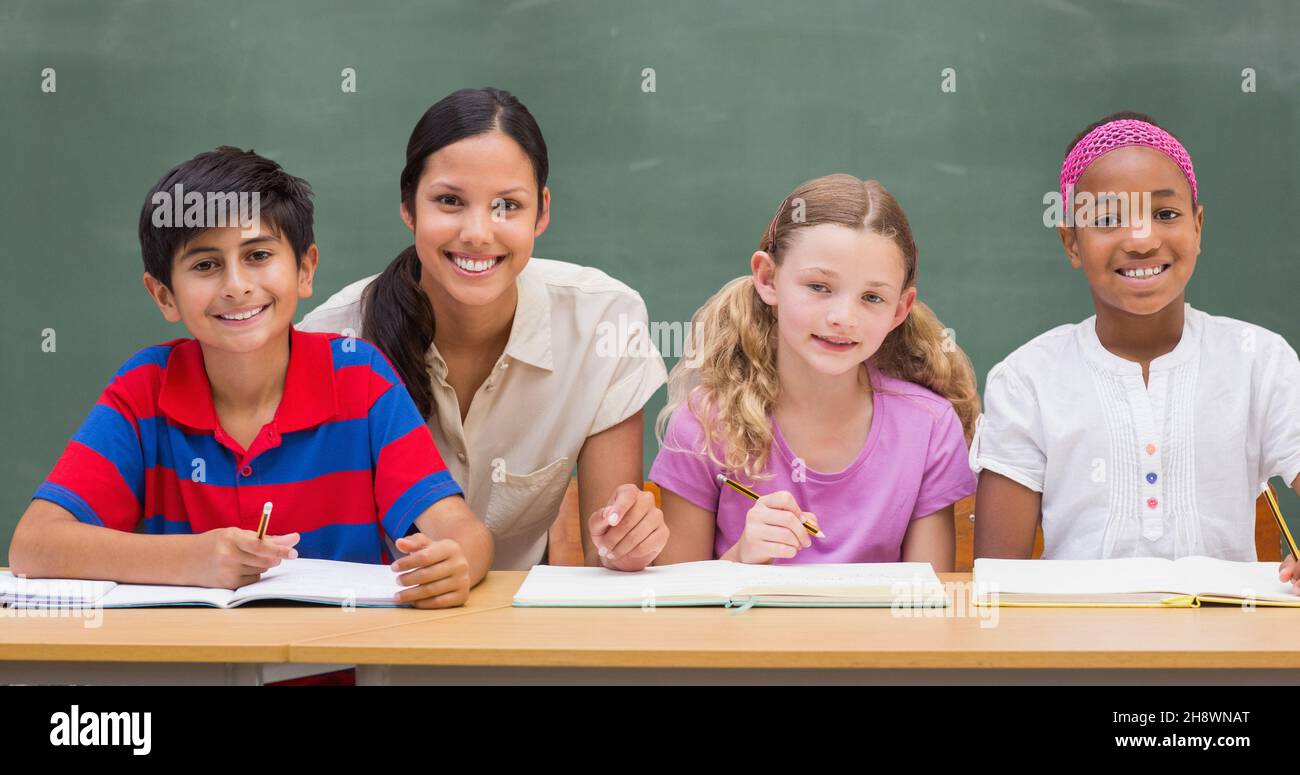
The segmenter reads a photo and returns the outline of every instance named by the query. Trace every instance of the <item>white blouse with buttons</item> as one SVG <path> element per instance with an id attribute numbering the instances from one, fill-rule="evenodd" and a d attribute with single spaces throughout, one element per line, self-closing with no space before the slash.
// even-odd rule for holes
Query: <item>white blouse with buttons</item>
<path id="1" fill-rule="evenodd" d="M 428 424 L 451 475 L 463 489 L 470 507 L 496 537 L 495 569 L 527 569 L 543 559 L 548 531 L 556 516 L 585 439 L 633 416 L 666 381 L 664 361 L 650 340 L 646 305 L 635 291 L 597 269 L 533 257 L 517 279 L 518 305 L 504 352 L 474 396 L 462 424 L 458 397 L 446 380 L 447 364 L 432 345 L 427 358 L 436 409 Z M 348 285 L 306 316 L 299 329 L 359 335 L 362 329 L 360 297 L 374 275 Z"/>
<path id="2" fill-rule="evenodd" d="M 1208 556 L 1241 561 L 1255 560 L 1255 501 L 1267 479 L 1278 475 L 1290 487 L 1300 473 L 1300 365 L 1295 350 L 1276 334 L 1255 325 L 1198 311 L 1187 305 L 1182 338 L 1173 351 L 1150 362 L 1148 383 L 1144 383 L 1141 365 L 1108 352 L 1096 337 L 1095 317 L 1048 331 L 1021 347 L 989 371 L 983 409 L 971 447 L 971 468 L 995 471 L 1041 494 L 1045 559 Z"/>

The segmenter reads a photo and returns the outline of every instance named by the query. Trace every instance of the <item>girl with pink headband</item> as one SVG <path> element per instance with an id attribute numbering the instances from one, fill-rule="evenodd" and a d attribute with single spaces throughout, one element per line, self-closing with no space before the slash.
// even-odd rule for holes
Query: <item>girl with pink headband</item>
<path id="1" fill-rule="evenodd" d="M 969 460 L 977 473 L 975 556 L 1029 558 L 1040 521 L 1046 559 L 1208 556 L 1241 561 L 1255 561 L 1255 501 L 1268 479 L 1277 476 L 1300 493 L 1300 359 L 1283 337 L 1253 324 L 1201 312 L 1187 304 L 1184 296 L 1199 256 L 1204 213 L 1190 156 L 1178 139 L 1141 113 L 1117 113 L 1089 126 L 1071 142 L 1060 172 L 1059 186 L 1069 208 L 1083 200 L 1094 212 L 1057 229 L 1068 260 L 1087 280 L 1097 313 L 1080 323 L 1053 328 L 1018 349 L 990 371 Z M 1285 559 L 1279 579 L 1300 586 L 1295 558 Z M 1137 209 L 1122 207 L 1128 201 L 1143 202 Z"/>

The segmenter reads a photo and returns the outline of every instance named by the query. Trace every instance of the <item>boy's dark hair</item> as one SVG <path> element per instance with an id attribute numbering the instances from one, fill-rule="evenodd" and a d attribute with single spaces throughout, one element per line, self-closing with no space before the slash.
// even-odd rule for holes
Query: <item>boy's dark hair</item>
<path id="1" fill-rule="evenodd" d="M 177 222 L 167 226 L 154 226 L 154 213 L 161 205 L 154 203 L 155 195 L 163 191 L 172 197 L 178 183 L 186 196 L 195 191 L 204 196 L 205 202 L 209 193 L 231 194 L 259 192 L 259 221 L 269 229 L 285 237 L 292 247 L 297 261 L 314 242 L 312 190 L 306 181 L 283 170 L 279 164 L 256 153 L 229 146 L 222 146 L 213 151 L 201 153 L 169 170 L 147 194 L 139 219 L 139 237 L 145 270 L 169 289 L 174 255 L 208 227 L 187 227 Z M 227 224 L 236 225 L 239 221 L 228 215 Z"/>
<path id="2" fill-rule="evenodd" d="M 1156 126 L 1173 135 L 1169 130 L 1159 125 L 1155 119 L 1146 114 L 1130 111 L 1120 111 L 1109 115 L 1091 124 L 1078 133 L 1071 141 L 1067 147 L 1065 154 L 1067 156 L 1082 139 L 1090 132 L 1098 127 L 1113 121 L 1122 120 L 1132 120 L 1141 121 Z"/>

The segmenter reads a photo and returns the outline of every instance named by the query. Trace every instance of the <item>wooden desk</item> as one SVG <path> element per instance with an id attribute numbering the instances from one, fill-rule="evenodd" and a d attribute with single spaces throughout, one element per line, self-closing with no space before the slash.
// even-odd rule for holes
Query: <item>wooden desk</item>
<path id="1" fill-rule="evenodd" d="M 509 605 L 518 584 L 507 578 L 489 578 L 475 589 L 467 606 L 436 611 L 384 608 L 346 609 L 311 605 L 293 606 L 252 604 L 232 609 L 173 607 L 87 611 L 52 611 L 0 609 L 0 683 L 205 684 L 257 684 L 330 669 L 318 664 L 306 670 L 287 666 L 291 641 L 355 633 L 463 616 Z M 90 617 L 102 616 L 97 627 Z"/>
<path id="2" fill-rule="evenodd" d="M 868 609 L 751 609 L 739 613 L 720 608 L 597 609 L 495 607 L 469 615 L 294 641 L 288 651 L 294 663 L 356 663 L 358 683 L 829 683 L 1232 683 L 1300 684 L 1300 649 L 1288 634 L 1296 632 L 1300 614 L 1286 609 L 1210 607 L 1193 610 L 1107 609 L 977 609 L 969 605 L 969 574 L 941 574 L 958 596 L 947 611 Z M 492 577 L 517 588 L 525 573 L 493 573 Z"/>
<path id="3" fill-rule="evenodd" d="M 233 609 L 177 608 L 104 610 L 101 627 L 87 628 L 84 618 L 0 616 L 0 683 L 255 684 L 356 663 L 359 683 L 929 683 L 1300 683 L 1300 650 L 1285 636 L 1296 631 L 1298 612 L 1279 609 L 1204 608 L 1197 610 L 1097 609 L 975 609 L 968 604 L 968 574 L 941 574 L 958 596 L 948 610 L 828 609 L 751 609 L 739 613 L 720 608 L 594 609 L 514 609 L 509 603 L 525 573 L 495 571 L 473 592 L 469 606 L 441 611 L 254 606 Z"/>

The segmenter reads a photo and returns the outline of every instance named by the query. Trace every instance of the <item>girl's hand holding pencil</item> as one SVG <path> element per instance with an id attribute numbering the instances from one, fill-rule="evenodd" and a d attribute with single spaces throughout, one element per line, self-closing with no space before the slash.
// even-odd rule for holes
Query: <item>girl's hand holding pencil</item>
<path id="1" fill-rule="evenodd" d="M 1281 581 L 1292 584 L 1293 590 L 1296 594 L 1300 594 L 1300 566 L 1294 554 L 1288 554 L 1284 559 L 1279 569 L 1279 577 Z"/>
<path id="2" fill-rule="evenodd" d="M 720 559 L 757 564 L 766 564 L 777 558 L 791 559 L 801 550 L 810 547 L 814 537 L 809 528 L 819 530 L 816 515 L 801 510 L 793 495 L 785 490 L 760 496 L 747 514 L 745 528 L 739 541 L 723 555 Z"/>
<path id="3" fill-rule="evenodd" d="M 1286 520 L 1282 514 L 1275 494 L 1270 484 L 1266 485 L 1263 494 L 1278 527 L 1288 552 L 1279 568 L 1279 580 L 1292 583 L 1293 591 L 1300 596 L 1300 565 L 1297 561 L 1297 555 L 1300 555 L 1300 550 Z"/>

